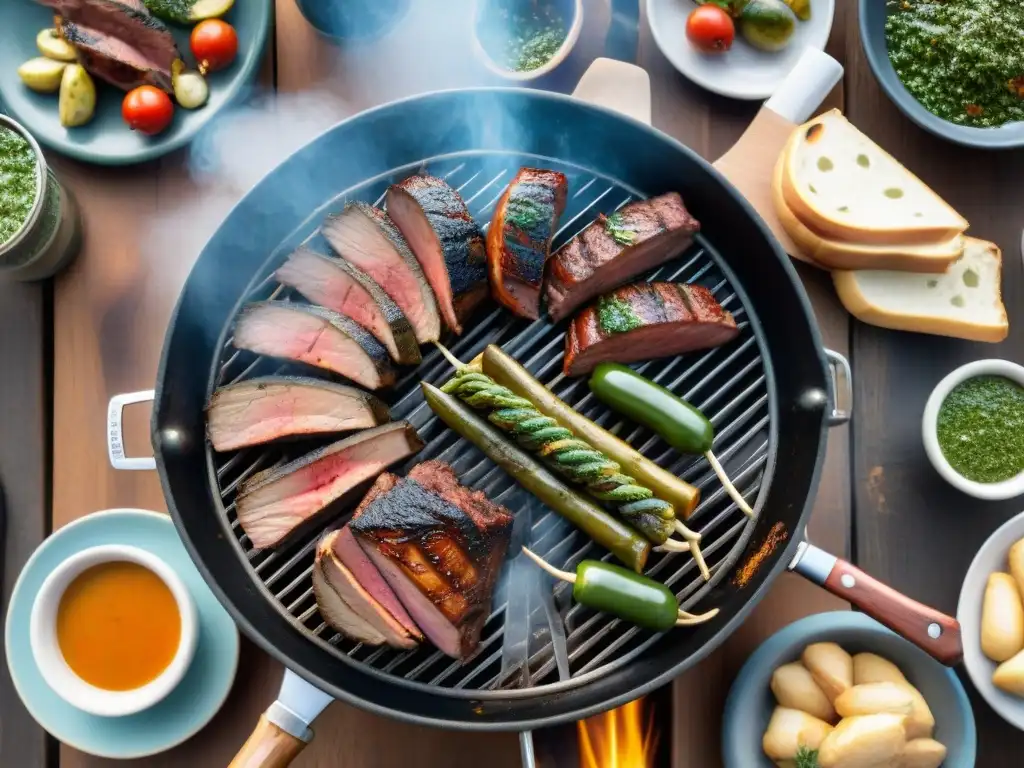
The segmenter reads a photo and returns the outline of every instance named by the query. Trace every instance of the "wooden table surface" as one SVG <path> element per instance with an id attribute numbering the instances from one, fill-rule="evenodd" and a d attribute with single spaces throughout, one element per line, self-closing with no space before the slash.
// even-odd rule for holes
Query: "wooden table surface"
<path id="1" fill-rule="evenodd" d="M 28 362 L 27 368 L 0 367 L 0 393 L 6 429 L 32 434 L 16 446 L 0 445 L 0 473 L 13 514 L 6 541 L 4 600 L 27 554 L 46 532 L 96 510 L 114 507 L 166 509 L 155 472 L 114 472 L 107 462 L 104 437 L 106 403 L 113 394 L 152 387 L 166 322 L 192 262 L 227 211 L 253 183 L 295 148 L 339 119 L 370 106 L 429 89 L 491 83 L 469 55 L 467 0 L 445 3 L 445 24 L 432 23 L 434 3 L 417 3 L 396 31 L 381 41 L 335 47 L 313 33 L 290 0 L 277 0 L 276 22 L 259 86 L 248 101 L 201 136 L 190 149 L 136 169 L 100 169 L 56 158 L 54 164 L 85 210 L 86 244 L 78 261 L 50 286 L 0 285 L 0 349 Z M 988 533 L 1018 509 L 1014 502 L 982 505 L 952 491 L 926 465 L 917 422 L 930 388 L 950 368 L 968 359 L 992 356 L 1020 359 L 1024 344 L 1019 308 L 1024 290 L 1017 245 L 1024 216 L 1024 153 L 975 153 L 935 140 L 909 123 L 878 90 L 860 49 L 853 0 L 840 0 L 829 51 L 847 66 L 845 79 L 832 98 L 860 127 L 894 153 L 972 221 L 972 233 L 996 241 L 1005 251 L 1005 294 L 1013 330 L 1008 341 L 998 347 L 883 331 L 852 322 L 835 299 L 828 276 L 809 267 L 800 269 L 828 346 L 851 356 L 855 387 L 855 426 L 833 430 L 809 533 L 816 543 L 855 562 L 910 595 L 950 612 L 955 611 L 960 582 L 972 555 Z M 476 766 L 484 753 L 491 768 L 520 765 L 515 735 L 448 733 L 397 723 L 336 703 L 316 723 L 317 738 L 296 765 L 332 767 Z M 720 766 L 719 738 L 722 704 L 735 671 L 759 641 L 796 617 L 846 605 L 787 573 L 737 633 L 709 659 L 674 682 L 674 765 Z M 754 116 L 756 105 L 714 97 L 679 77 L 658 51 L 643 21 L 638 60 L 652 75 L 654 124 L 712 160 L 728 148 Z M 222 711 L 203 732 L 170 753 L 136 763 L 152 768 L 225 766 L 276 692 L 282 668 L 245 641 L 235 688 Z M 32 766 L 57 758 L 62 768 L 118 764 L 45 742 L 1 677 L 3 727 L 0 731 L 0 765 Z M 979 767 L 1018 766 L 1021 738 L 972 693 L 979 730 Z M 610 13 L 605 3 L 588 0 L 586 26 L 573 58 L 550 84 L 567 89 L 602 48 Z M 148 412 L 129 413 L 129 453 L 148 453 Z M 429 56 L 409 53 L 428 43 Z M 52 385 L 52 414 L 44 401 Z"/>

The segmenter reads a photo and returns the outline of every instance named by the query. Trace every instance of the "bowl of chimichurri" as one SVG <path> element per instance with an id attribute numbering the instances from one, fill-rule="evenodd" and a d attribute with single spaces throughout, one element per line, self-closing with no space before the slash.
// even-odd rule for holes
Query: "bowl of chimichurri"
<path id="1" fill-rule="evenodd" d="M 912 120 L 933 134 L 963 145 L 990 149 L 1024 147 L 1024 12 L 1024 2 L 982 0 L 860 0 L 860 28 L 863 47 L 872 70 L 888 97 Z"/>
<path id="2" fill-rule="evenodd" d="M 1024 494 L 1024 367 L 1005 360 L 991 359 L 970 363 L 954 370 L 939 382 L 927 401 L 922 422 L 922 434 L 927 455 L 938 473 L 953 486 L 974 497 L 989 500 L 1009 499 Z"/>
<path id="3" fill-rule="evenodd" d="M 578 40 L 583 24 L 583 0 L 476 0 L 473 26 L 474 30 L 474 52 L 487 68 L 506 79 L 521 82 L 532 80 L 552 71 L 566 59 Z"/>

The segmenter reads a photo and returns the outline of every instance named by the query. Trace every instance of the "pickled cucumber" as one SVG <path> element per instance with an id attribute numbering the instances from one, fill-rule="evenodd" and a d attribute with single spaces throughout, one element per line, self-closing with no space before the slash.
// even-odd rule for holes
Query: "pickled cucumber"
<path id="1" fill-rule="evenodd" d="M 94 83 L 91 77 L 81 65 L 76 63 L 67 65 L 64 71 L 60 85 L 59 102 L 59 117 L 61 125 L 65 127 L 76 127 L 88 123 L 92 118 L 95 111 L 96 101 L 96 91 Z"/>
<path id="2" fill-rule="evenodd" d="M 772 52 L 781 50 L 787 46 L 791 39 L 797 22 L 794 12 L 781 0 L 750 0 L 741 11 L 738 23 L 740 33 L 749 44 L 761 50 Z"/>
<path id="3" fill-rule="evenodd" d="M 40 31 L 36 38 L 36 43 L 39 50 L 45 57 L 58 61 L 67 62 L 75 62 L 77 57 L 75 48 L 58 34 L 54 28 L 48 28 Z"/>
<path id="4" fill-rule="evenodd" d="M 26 86 L 32 90 L 41 93 L 52 93 L 57 91 L 61 84 L 63 72 L 68 65 L 65 61 L 58 61 L 44 57 L 37 57 L 27 61 L 17 68 L 18 75 Z"/>

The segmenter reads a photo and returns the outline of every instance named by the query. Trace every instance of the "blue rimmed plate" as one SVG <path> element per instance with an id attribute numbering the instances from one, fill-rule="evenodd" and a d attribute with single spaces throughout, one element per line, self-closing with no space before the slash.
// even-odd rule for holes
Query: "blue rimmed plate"
<path id="1" fill-rule="evenodd" d="M 239 637 L 236 627 L 194 567 L 168 516 L 143 510 L 117 509 L 95 513 L 65 526 L 44 541 L 27 562 L 15 585 L 6 619 L 5 640 L 9 670 L 17 691 L 29 712 L 55 738 L 82 751 L 104 757 L 124 759 L 144 757 L 170 749 L 195 734 L 217 713 L 228 695 L 236 673 L 239 651 Z M 188 672 L 176 689 L 157 705 L 136 715 L 114 718 L 94 716 L 72 707 L 45 683 L 35 663 L 30 644 L 29 619 L 35 597 L 46 576 L 62 561 L 83 549 L 102 544 L 126 544 L 148 550 L 163 559 L 183 579 L 196 604 L 199 620 L 199 637 L 196 653 Z"/>

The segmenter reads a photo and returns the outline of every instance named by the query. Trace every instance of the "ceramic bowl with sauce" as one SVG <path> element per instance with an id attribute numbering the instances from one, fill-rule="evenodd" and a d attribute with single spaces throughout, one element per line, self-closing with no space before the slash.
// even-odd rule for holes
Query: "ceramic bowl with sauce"
<path id="1" fill-rule="evenodd" d="M 989 359 L 972 362 L 954 370 L 941 380 L 929 396 L 922 419 L 922 437 L 927 455 L 935 469 L 947 482 L 968 495 L 985 500 L 1002 500 L 1024 495 L 1024 438 L 1008 410 L 1013 409 L 1024 420 L 1024 367 L 1006 360 Z M 1020 441 L 1015 445 L 1005 445 L 980 433 L 986 428 L 1004 430 L 1008 440 Z M 1008 411 L 986 425 L 985 411 L 991 416 L 994 408 L 1002 408 Z M 976 459 L 992 458 L 988 466 Z M 973 456 L 963 452 L 984 451 Z M 956 407 L 960 413 L 945 409 Z M 1013 460 L 1020 457 L 1020 466 Z"/>
<path id="2" fill-rule="evenodd" d="M 583 24 L 583 0 L 544 0 L 539 5 L 531 0 L 475 0 L 473 22 L 473 52 L 487 69 L 507 80 L 522 83 L 534 80 L 553 71 L 569 56 L 579 38 Z M 520 68 L 505 59 L 515 55 L 526 58 L 531 46 L 536 47 L 537 65 Z M 560 36 L 561 43 L 553 43 Z"/>
<path id="3" fill-rule="evenodd" d="M 46 683 L 71 705 L 94 715 L 114 717 L 137 713 L 156 704 L 169 694 L 182 679 L 194 656 L 198 636 L 196 607 L 186 586 L 173 570 L 157 556 L 139 548 L 121 545 L 107 545 L 88 548 L 62 562 L 43 582 L 31 611 L 30 628 L 33 656 Z"/>

